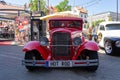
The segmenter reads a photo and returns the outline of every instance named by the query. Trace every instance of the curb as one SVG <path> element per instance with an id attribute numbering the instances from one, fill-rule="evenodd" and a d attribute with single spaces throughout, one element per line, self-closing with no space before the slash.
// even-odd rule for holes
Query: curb
<path id="1" fill-rule="evenodd" d="M 12 41 L 11 44 L 13 46 L 24 46 L 24 44 L 20 44 L 19 42 Z"/>

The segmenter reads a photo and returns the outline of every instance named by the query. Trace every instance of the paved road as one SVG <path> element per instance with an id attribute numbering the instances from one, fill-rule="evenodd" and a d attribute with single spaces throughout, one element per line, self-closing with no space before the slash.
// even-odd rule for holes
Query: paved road
<path id="1" fill-rule="evenodd" d="M 105 55 L 104 51 L 102 50 L 99 51 L 100 66 L 96 72 L 88 72 L 85 70 L 81 69 L 77 70 L 79 69 L 41 69 L 37 71 L 31 72 L 27 71 L 24 66 L 21 65 L 21 60 L 23 59 L 24 55 L 25 54 L 21 51 L 22 47 L 23 46 L 0 46 L 0 80 L 120 80 L 120 57 L 111 56 Z"/>

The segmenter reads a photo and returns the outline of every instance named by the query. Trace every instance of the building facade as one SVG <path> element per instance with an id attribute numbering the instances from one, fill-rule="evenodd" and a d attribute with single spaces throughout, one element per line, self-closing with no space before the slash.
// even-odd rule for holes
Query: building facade
<path id="1" fill-rule="evenodd" d="M 93 15 L 89 16 L 88 15 L 87 21 L 88 21 L 91 26 L 92 24 L 92 22 L 100 20 L 109 21 L 117 21 L 117 13 L 115 12 L 107 11 L 109 12 L 105 12 Z M 120 13 L 118 13 L 118 21 L 120 21 Z"/>
<path id="2" fill-rule="evenodd" d="M 78 15 L 78 17 L 82 18 L 84 22 L 84 24 L 83 27 L 84 25 L 83 29 L 86 29 L 87 28 L 86 25 L 88 15 L 87 10 L 86 11 L 83 7 L 79 7 L 77 6 L 75 7 L 74 7 L 72 11 L 73 11 L 74 14 Z"/>

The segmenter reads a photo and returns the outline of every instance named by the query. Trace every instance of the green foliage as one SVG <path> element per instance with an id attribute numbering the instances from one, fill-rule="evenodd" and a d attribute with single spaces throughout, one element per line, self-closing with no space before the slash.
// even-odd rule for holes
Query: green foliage
<path id="1" fill-rule="evenodd" d="M 89 23 L 86 24 L 87 30 L 89 27 Z"/>
<path id="2" fill-rule="evenodd" d="M 54 6 L 57 8 L 58 12 L 67 11 L 67 10 L 71 10 L 71 6 L 67 4 L 70 2 L 67 0 L 65 0 L 61 2 L 60 1 L 59 5 Z"/>
<path id="3" fill-rule="evenodd" d="M 109 21 L 112 21 L 112 16 L 110 16 L 109 19 Z"/>
<path id="4" fill-rule="evenodd" d="M 30 0 L 30 10 L 33 11 L 38 11 L 38 0 Z M 44 6 L 46 6 L 46 2 L 44 0 L 40 0 L 40 9 L 45 12 L 47 11 L 47 8 Z"/>
<path id="5" fill-rule="evenodd" d="M 106 21 L 104 20 L 100 20 L 92 22 L 92 28 L 96 27 L 96 26 L 102 22 Z M 87 28 L 89 28 L 90 27 L 89 23 L 86 24 Z"/>
<path id="6" fill-rule="evenodd" d="M 95 22 L 92 22 L 92 27 L 95 27 Z"/>
<path id="7" fill-rule="evenodd" d="M 94 27 L 101 23 L 102 22 L 106 21 L 104 20 L 100 20 L 92 22 L 92 27 Z"/>

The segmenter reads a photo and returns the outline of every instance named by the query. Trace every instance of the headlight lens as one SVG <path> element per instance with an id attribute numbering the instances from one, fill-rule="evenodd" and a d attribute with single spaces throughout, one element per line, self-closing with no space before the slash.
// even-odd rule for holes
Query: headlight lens
<path id="1" fill-rule="evenodd" d="M 120 47 L 120 41 L 116 41 L 115 43 L 116 47 Z"/>
<path id="2" fill-rule="evenodd" d="M 76 37 L 72 40 L 74 41 L 72 42 L 74 46 L 77 46 L 81 44 L 82 43 L 82 39 L 80 37 Z"/>
<path id="3" fill-rule="evenodd" d="M 44 37 L 41 37 L 40 40 L 40 45 L 44 46 L 48 46 L 49 45 L 49 41 L 48 38 Z"/>

